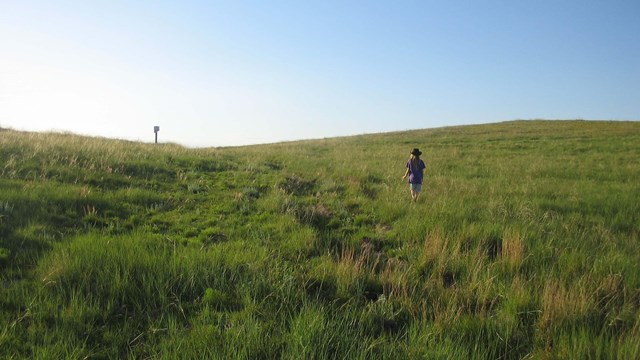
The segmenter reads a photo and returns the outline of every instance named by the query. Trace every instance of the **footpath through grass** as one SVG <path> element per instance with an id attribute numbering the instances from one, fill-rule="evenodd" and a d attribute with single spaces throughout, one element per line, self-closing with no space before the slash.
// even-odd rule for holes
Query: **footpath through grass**
<path id="1" fill-rule="evenodd" d="M 424 130 L 233 148 L 195 149 L 56 134 L 42 134 L 0 130 L 0 358 L 119 358 L 370 359 L 437 358 L 451 359 L 590 358 L 632 359 L 640 355 L 640 122 L 528 121 Z M 417 203 L 411 203 L 408 187 L 401 179 L 410 149 L 420 147 L 427 166 L 423 193 Z"/>

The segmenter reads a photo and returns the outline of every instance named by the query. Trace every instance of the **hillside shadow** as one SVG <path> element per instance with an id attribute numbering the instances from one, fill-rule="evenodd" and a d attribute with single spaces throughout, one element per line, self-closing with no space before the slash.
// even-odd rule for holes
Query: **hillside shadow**
<path id="1" fill-rule="evenodd" d="M 21 278 L 25 276 L 25 272 L 34 268 L 40 258 L 53 248 L 50 242 L 41 238 L 20 235 L 15 232 L 1 234 L 0 250 L 4 249 L 3 254 L 0 258 L 0 270 L 9 278 Z"/>

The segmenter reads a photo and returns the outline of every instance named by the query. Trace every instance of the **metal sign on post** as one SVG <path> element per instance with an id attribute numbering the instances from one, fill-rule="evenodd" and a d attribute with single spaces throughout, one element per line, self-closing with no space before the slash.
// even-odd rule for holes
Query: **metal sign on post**
<path id="1" fill-rule="evenodd" d="M 160 127 L 158 126 L 154 126 L 155 140 L 156 145 L 158 141 L 158 133 L 160 129 Z"/>

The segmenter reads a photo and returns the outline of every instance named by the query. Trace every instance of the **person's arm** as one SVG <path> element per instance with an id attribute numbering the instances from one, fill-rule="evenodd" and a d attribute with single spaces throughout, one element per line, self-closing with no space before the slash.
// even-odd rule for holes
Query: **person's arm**
<path id="1" fill-rule="evenodd" d="M 403 177 L 402 178 L 403 180 L 407 178 L 406 177 L 410 174 L 410 170 L 411 169 L 407 168 L 405 173 Z"/>

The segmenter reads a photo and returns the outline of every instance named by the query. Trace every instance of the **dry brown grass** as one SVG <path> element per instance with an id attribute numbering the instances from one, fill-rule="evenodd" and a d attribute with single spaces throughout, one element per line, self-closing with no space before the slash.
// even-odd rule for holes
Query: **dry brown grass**
<path id="1" fill-rule="evenodd" d="M 427 234 L 422 248 L 421 259 L 423 262 L 430 261 L 435 261 L 439 259 L 447 259 L 447 251 L 449 240 L 440 230 L 436 229 Z"/>
<path id="2" fill-rule="evenodd" d="M 526 251 L 525 242 L 524 236 L 519 232 L 513 230 L 505 231 L 502 241 L 502 245 L 501 258 L 513 269 L 517 269 L 522 263 L 526 255 Z"/>
<path id="3" fill-rule="evenodd" d="M 540 329 L 544 331 L 548 331 L 554 328 L 568 323 L 584 317 L 593 309 L 593 305 L 592 298 L 585 286 L 579 285 L 584 281 L 578 281 L 569 286 L 554 279 L 546 281 L 542 294 L 542 312 L 539 321 Z"/>

